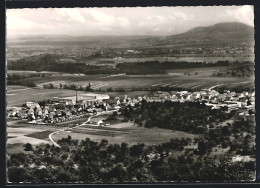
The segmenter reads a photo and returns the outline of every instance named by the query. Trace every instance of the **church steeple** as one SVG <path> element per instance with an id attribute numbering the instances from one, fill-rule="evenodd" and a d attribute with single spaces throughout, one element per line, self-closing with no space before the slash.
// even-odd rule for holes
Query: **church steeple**
<path id="1" fill-rule="evenodd" d="M 78 94 L 76 89 L 76 103 L 78 103 Z"/>

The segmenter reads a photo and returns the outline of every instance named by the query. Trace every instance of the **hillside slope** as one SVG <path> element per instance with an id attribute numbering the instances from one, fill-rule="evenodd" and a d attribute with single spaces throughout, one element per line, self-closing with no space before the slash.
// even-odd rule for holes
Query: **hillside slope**
<path id="1" fill-rule="evenodd" d="M 254 28 L 245 24 L 237 22 L 228 22 L 224 23 L 219 23 L 211 26 L 205 27 L 197 27 L 190 30 L 184 33 L 176 35 L 169 36 L 160 40 L 156 41 L 155 45 L 191 45 L 238 45 L 245 44 L 252 45 L 254 42 Z"/>

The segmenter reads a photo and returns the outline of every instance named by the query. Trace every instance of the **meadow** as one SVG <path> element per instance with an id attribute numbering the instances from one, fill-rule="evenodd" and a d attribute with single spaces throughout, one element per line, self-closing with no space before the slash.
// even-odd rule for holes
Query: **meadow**
<path id="1" fill-rule="evenodd" d="M 22 146 L 27 143 L 31 143 L 33 145 L 37 145 L 43 143 L 48 144 L 46 143 L 51 144 L 51 143 L 48 138 L 48 136 L 50 133 L 55 131 L 57 129 L 50 127 L 29 126 L 27 125 L 21 126 L 20 127 L 18 122 L 14 123 L 16 124 L 9 124 L 8 122 L 7 133 L 8 133 L 7 148 L 8 154 L 15 153 L 17 153 L 23 151 Z"/>
<path id="2" fill-rule="evenodd" d="M 154 145 L 159 144 L 170 141 L 170 139 L 175 138 L 189 138 L 193 139 L 196 135 L 191 134 L 180 131 L 170 131 L 166 129 L 156 128 L 149 128 L 139 127 L 128 122 L 129 123 L 121 123 L 109 126 L 110 127 L 96 127 L 88 125 L 83 126 L 75 128 L 76 129 L 61 132 L 52 136 L 53 140 L 56 141 L 62 138 L 66 138 L 69 134 L 73 139 L 81 140 L 84 139 L 89 138 L 93 141 L 99 142 L 103 139 L 107 139 L 110 144 L 116 144 L 124 142 L 130 144 L 128 145 L 133 145 L 139 143 L 143 143 L 147 145 Z"/>

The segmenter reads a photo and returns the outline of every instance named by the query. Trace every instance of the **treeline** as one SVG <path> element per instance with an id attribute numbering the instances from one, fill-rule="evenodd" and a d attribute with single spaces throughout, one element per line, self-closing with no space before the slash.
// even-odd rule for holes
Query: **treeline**
<path id="1" fill-rule="evenodd" d="M 18 80 L 15 81 L 11 80 L 7 80 L 7 85 L 19 85 L 29 87 L 36 87 L 36 84 L 35 83 L 31 81 L 27 81 L 21 80 L 22 81 Z"/>
<path id="2" fill-rule="evenodd" d="M 81 85 L 77 85 L 73 84 L 69 85 L 70 84 L 63 84 L 61 83 L 57 86 L 53 85 L 55 84 L 50 83 L 48 84 L 44 84 L 43 87 L 45 89 L 65 89 L 72 90 L 85 91 L 89 91 L 106 92 L 123 92 L 127 91 L 123 88 L 110 88 L 104 89 L 100 88 L 96 89 L 92 89 L 92 87 L 90 83 L 86 86 L 85 87 Z M 135 91 L 134 89 L 133 91 Z"/>
<path id="3" fill-rule="evenodd" d="M 188 102 L 182 103 L 169 101 L 161 102 L 146 102 L 144 99 L 141 104 L 137 104 L 133 107 L 129 105 L 126 108 L 122 108 L 121 111 L 122 116 L 127 120 L 133 121 L 137 124 L 148 128 L 155 127 L 165 128 L 167 129 L 183 131 L 193 133 L 201 133 L 206 131 L 209 124 L 216 122 L 222 122 L 228 119 L 232 116 L 232 112 L 228 114 L 221 110 L 212 110 L 211 107 L 205 105 L 198 102 Z"/>
<path id="4" fill-rule="evenodd" d="M 116 74 L 120 73 L 118 69 L 114 68 L 111 68 L 111 66 L 103 66 L 87 65 L 79 63 L 58 63 L 54 62 L 50 63 L 41 63 L 41 61 L 37 62 L 20 62 L 18 61 L 8 66 L 9 70 L 21 70 L 40 71 L 52 71 L 56 72 L 73 73 L 78 73 L 90 75 L 101 74 Z"/>
<path id="5" fill-rule="evenodd" d="M 132 74 L 167 74 L 166 70 L 171 69 L 179 69 L 194 68 L 205 67 L 224 66 L 228 66 L 230 62 L 226 61 L 219 61 L 215 63 L 197 62 L 180 62 L 168 61 L 164 62 L 154 61 L 143 62 L 127 63 L 119 63 L 114 67 L 103 65 L 102 66 L 96 65 L 88 65 L 81 63 L 60 63 L 56 55 L 45 54 L 44 55 L 22 59 L 8 64 L 8 70 L 20 70 L 43 71 L 50 71 L 70 73 L 78 73 L 90 75 L 97 74 L 117 74 L 121 73 Z"/>
<path id="6" fill-rule="evenodd" d="M 36 85 L 33 81 L 27 80 L 27 78 L 40 77 L 44 77 L 47 75 L 43 74 L 29 74 L 25 75 L 15 74 L 8 74 L 7 77 L 7 85 L 20 85 L 28 87 L 36 87 Z"/>
<path id="7" fill-rule="evenodd" d="M 13 81 L 20 80 L 28 78 L 39 77 L 44 77 L 47 75 L 43 74 L 28 74 L 24 75 L 18 74 L 7 74 L 7 80 Z"/>
<path id="8" fill-rule="evenodd" d="M 23 148 L 31 153 L 26 153 L 12 154 L 8 160 L 8 181 L 15 183 L 19 182 L 42 183 L 67 183 L 72 182 L 83 183 L 102 182 L 100 183 L 127 182 L 142 182 L 183 181 L 197 181 L 210 182 L 225 181 L 232 182 L 236 181 L 253 180 L 255 177 L 255 161 L 245 162 L 232 162 L 230 154 L 221 154 L 218 161 L 214 157 L 210 157 L 209 153 L 205 154 L 194 154 L 193 149 L 185 148 L 193 141 L 190 139 L 172 139 L 168 142 L 160 145 L 148 146 L 141 144 L 130 146 L 126 143 L 116 144 L 108 144 L 107 140 L 103 140 L 98 143 L 87 139 L 80 141 L 71 139 L 69 136 L 58 141 L 60 148 L 46 144 L 37 145 L 35 149 L 28 144 Z M 173 155 L 172 152 L 178 153 Z"/>
<path id="9" fill-rule="evenodd" d="M 187 62 L 183 61 L 179 62 L 169 61 L 164 62 L 154 61 L 149 61 L 145 62 L 127 63 L 121 63 L 116 65 L 117 68 L 124 73 L 129 74 L 167 74 L 166 70 L 173 69 L 179 69 L 198 68 L 207 67 L 224 66 L 228 66 L 230 62 L 226 61 L 219 61 L 214 63 L 198 62 Z"/>
<path id="10" fill-rule="evenodd" d="M 254 63 L 250 62 L 244 62 L 242 63 L 236 62 L 232 64 L 236 67 L 233 67 L 226 70 L 215 72 L 211 75 L 213 76 L 224 77 L 224 76 L 239 77 L 249 77 L 253 75 L 254 75 Z"/>
<path id="11" fill-rule="evenodd" d="M 37 72 L 44 71 L 64 72 L 67 73 L 78 73 L 91 75 L 96 74 L 117 74 L 118 70 L 115 68 L 111 68 L 111 66 L 104 66 L 88 65 L 81 63 L 61 63 L 59 60 L 59 56 L 51 54 L 42 54 L 44 55 L 30 57 L 19 60 L 8 64 L 8 69 L 11 70 L 22 70 L 39 71 Z"/>

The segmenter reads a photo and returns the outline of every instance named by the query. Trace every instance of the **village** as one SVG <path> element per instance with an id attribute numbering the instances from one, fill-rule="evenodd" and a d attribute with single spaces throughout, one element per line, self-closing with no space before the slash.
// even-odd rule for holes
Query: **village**
<path id="1" fill-rule="evenodd" d="M 126 95 L 122 100 L 118 97 L 111 99 L 109 95 L 105 94 L 98 94 L 90 93 L 78 95 L 76 90 L 76 96 L 62 97 L 54 97 L 51 99 L 37 102 L 33 101 L 29 101 L 20 107 L 12 107 L 7 110 L 9 118 L 15 118 L 22 119 L 24 123 L 35 124 L 53 124 L 88 117 L 92 115 L 98 115 L 115 111 L 119 111 L 119 109 L 129 105 L 134 106 L 144 100 L 148 102 L 162 102 L 168 100 L 175 102 L 199 102 L 211 107 L 214 109 L 220 109 L 224 110 L 228 113 L 233 110 L 240 109 L 238 114 L 248 116 L 254 114 L 255 108 L 255 92 L 250 93 L 246 92 L 238 93 L 225 90 L 222 94 L 215 90 L 205 89 L 197 92 L 179 91 L 172 91 L 168 92 L 162 91 L 155 91 L 152 95 L 140 96 L 136 98 L 130 98 Z"/>

